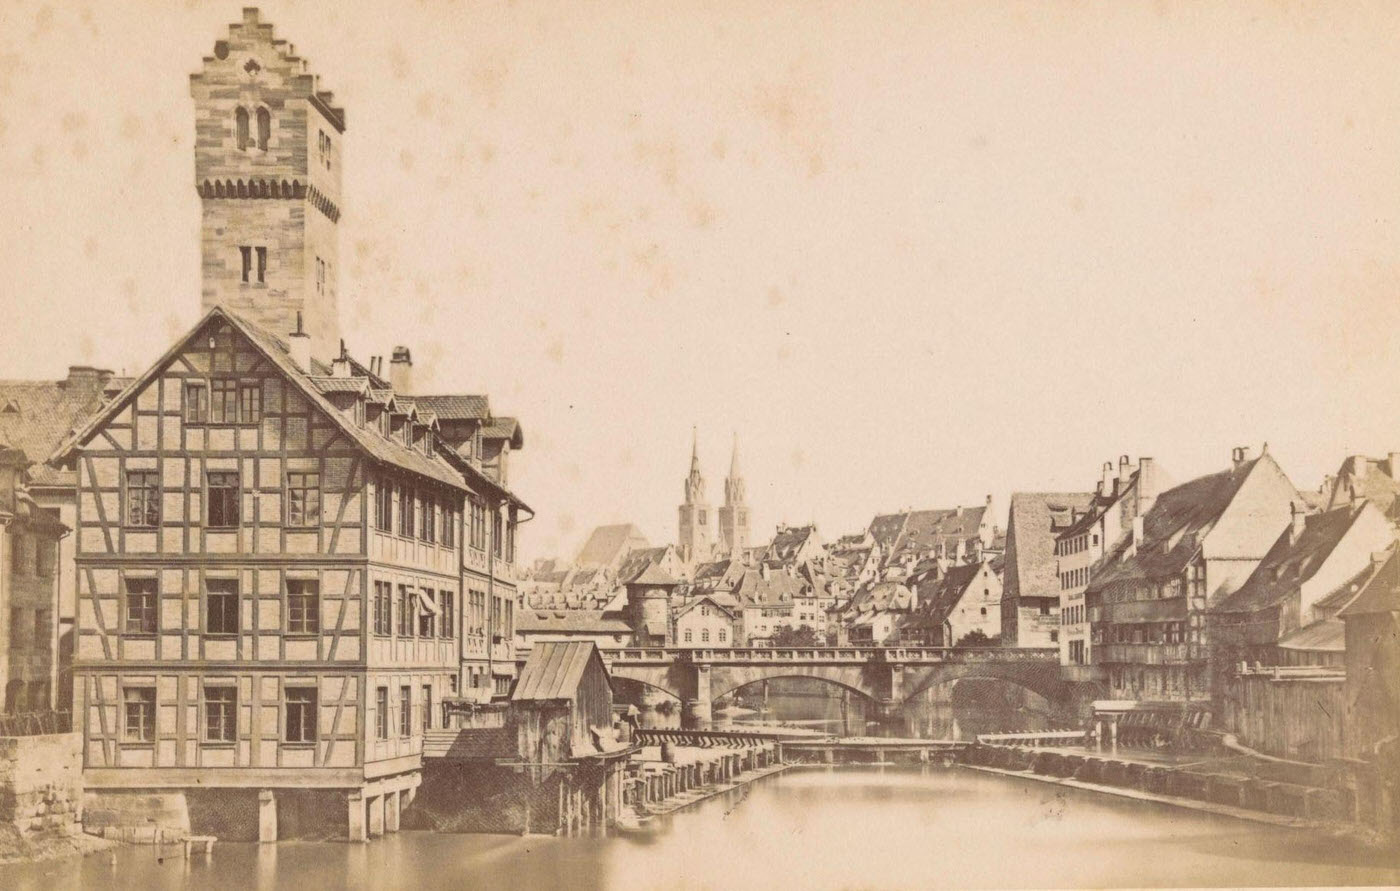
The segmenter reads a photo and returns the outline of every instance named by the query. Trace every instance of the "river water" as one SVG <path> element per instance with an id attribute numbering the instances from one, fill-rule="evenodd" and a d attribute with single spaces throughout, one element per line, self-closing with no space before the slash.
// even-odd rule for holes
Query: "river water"
<path id="1" fill-rule="evenodd" d="M 892 888 L 1319 885 L 1400 883 L 1400 863 L 1290 830 L 955 767 L 901 768 L 796 768 L 673 815 L 651 836 L 572 839 L 404 832 L 365 844 L 289 842 L 266 846 L 219 843 L 209 860 L 198 854 L 187 864 L 178 853 L 161 860 L 153 847 L 129 847 L 81 859 L 0 869 L 0 887 L 25 891 L 73 887 L 200 888 L 391 888 L 428 889 L 458 887 L 609 889 L 815 889 Z"/>

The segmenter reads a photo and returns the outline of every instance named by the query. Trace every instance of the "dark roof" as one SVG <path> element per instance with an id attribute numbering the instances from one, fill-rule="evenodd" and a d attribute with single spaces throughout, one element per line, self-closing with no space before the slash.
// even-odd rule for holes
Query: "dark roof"
<path id="1" fill-rule="evenodd" d="M 522 670 L 511 698 L 511 702 L 571 699 L 579 687 L 591 660 L 598 659 L 598 669 L 606 672 L 593 641 L 542 641 L 533 646 Z"/>
<path id="2" fill-rule="evenodd" d="M 786 561 L 794 557 L 799 549 L 817 532 L 814 525 L 796 527 L 788 527 L 778 531 L 765 554 L 765 559 Z"/>
<path id="3" fill-rule="evenodd" d="M 338 392 L 369 393 L 369 381 L 362 377 L 343 377 L 311 376 L 310 380 L 321 393 Z"/>
<path id="4" fill-rule="evenodd" d="M 432 457 L 350 421 L 343 412 L 327 400 L 315 384 L 312 375 L 297 366 L 283 340 L 233 312 L 216 305 L 185 336 L 178 339 L 167 352 L 139 378 L 88 420 L 80 430 L 60 447 L 61 452 L 66 453 L 86 442 L 117 412 L 174 360 L 186 343 L 219 319 L 226 322 L 262 352 L 291 381 L 300 389 L 305 397 L 335 423 L 350 440 L 374 458 L 455 488 L 463 489 L 467 486 L 460 473 L 439 454 Z"/>
<path id="5" fill-rule="evenodd" d="M 1132 535 L 1125 536 L 1113 545 L 1092 571 L 1088 591 L 1100 591 L 1111 584 L 1135 580 L 1165 581 L 1178 575 L 1197 553 L 1203 536 L 1233 501 L 1237 492 L 1261 460 L 1273 460 L 1265 454 L 1256 459 L 1245 461 L 1230 469 L 1203 476 L 1162 492 L 1143 519 L 1143 539 L 1132 556 L 1125 559 L 1124 554 L 1134 546 Z"/>
<path id="6" fill-rule="evenodd" d="M 19 380 L 0 380 L 0 438 L 23 453 L 32 466 L 30 472 L 30 485 L 76 486 L 76 478 L 73 472 L 60 470 L 45 463 L 58 447 L 101 406 L 113 380 L 109 372 L 83 369 L 64 380 L 53 381 Z"/>
<path id="7" fill-rule="evenodd" d="M 663 547 L 643 548 L 632 551 L 627 555 L 617 573 L 617 581 L 622 584 L 632 581 L 647 568 L 653 565 L 658 565 L 666 556 L 671 546 L 661 546 Z"/>
<path id="8" fill-rule="evenodd" d="M 1361 511 L 1362 505 L 1354 507 L 1349 505 L 1304 518 L 1304 526 L 1296 541 L 1292 541 L 1292 525 L 1285 529 L 1257 567 L 1240 587 L 1214 607 L 1215 612 L 1252 612 L 1278 604 L 1315 573 L 1352 526 Z"/>
<path id="9" fill-rule="evenodd" d="M 1338 507 L 1359 499 L 1371 500 L 1390 520 L 1400 520 L 1400 481 L 1396 478 L 1400 471 L 1396 464 L 1400 459 L 1400 454 L 1395 454 L 1384 459 L 1373 459 L 1363 456 L 1351 456 L 1344 461 L 1336 476 L 1329 494 L 1327 505 L 1329 509 Z"/>
<path id="10" fill-rule="evenodd" d="M 524 607 L 515 613 L 515 628 L 516 632 L 599 634 L 631 634 L 632 628 L 618 616 L 600 609 L 541 610 Z"/>
<path id="11" fill-rule="evenodd" d="M 1341 610 L 1339 615 L 1344 618 L 1377 613 L 1392 612 L 1400 612 L 1400 550 L 1392 546 L 1389 555 L 1371 579 L 1364 586 L 1355 599 Z"/>
<path id="12" fill-rule="evenodd" d="M 673 578 L 655 563 L 648 563 L 628 584 L 644 585 L 673 586 L 678 584 L 677 580 Z"/>
<path id="13" fill-rule="evenodd" d="M 1004 597 L 1059 597 L 1059 584 L 1054 547 L 1057 533 L 1073 523 L 1074 513 L 1088 508 L 1094 496 L 1088 492 L 1035 493 L 1019 492 L 1011 495 L 1005 554 L 1005 574 Z"/>
<path id="14" fill-rule="evenodd" d="M 1345 650 L 1345 622 L 1336 618 L 1329 618 L 1306 625 L 1284 636 L 1275 645 L 1282 649 L 1316 651 L 1341 652 Z"/>
<path id="15" fill-rule="evenodd" d="M 431 733 L 424 736 L 423 757 L 439 757 L 457 760 L 491 760 L 510 757 L 516 754 L 517 736 L 515 727 L 462 728 L 452 737 L 439 733 Z"/>
<path id="16" fill-rule="evenodd" d="M 484 420 L 490 417 L 489 399 L 486 395 L 430 395 L 414 397 L 421 406 L 432 409 L 442 421 L 474 420 Z"/>
<path id="17" fill-rule="evenodd" d="M 482 436 L 486 439 L 508 439 L 512 448 L 518 449 L 523 447 L 523 431 L 517 419 L 509 417 L 494 417 L 483 427 Z"/>

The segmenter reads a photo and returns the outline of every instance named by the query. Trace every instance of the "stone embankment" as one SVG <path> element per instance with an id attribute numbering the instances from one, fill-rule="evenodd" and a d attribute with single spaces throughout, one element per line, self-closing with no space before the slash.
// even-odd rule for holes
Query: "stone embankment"
<path id="1" fill-rule="evenodd" d="M 958 758 L 964 765 L 1138 798 L 1200 809 L 1273 824 L 1337 830 L 1372 841 L 1365 828 L 1368 823 L 1364 801 L 1358 802 L 1358 789 L 1347 787 L 1345 778 L 1323 768 L 1300 772 L 1297 765 L 1283 766 L 1241 757 L 1213 758 L 1178 764 L 1108 754 L 1018 746 L 977 744 L 960 751 Z"/>
<path id="2" fill-rule="evenodd" d="M 777 745 L 767 742 L 732 748 L 714 748 L 675 746 L 645 747 L 633 760 L 634 773 L 626 780 L 624 799 L 638 814 L 655 816 L 671 813 L 760 778 L 780 772 L 786 767 L 777 760 Z"/>

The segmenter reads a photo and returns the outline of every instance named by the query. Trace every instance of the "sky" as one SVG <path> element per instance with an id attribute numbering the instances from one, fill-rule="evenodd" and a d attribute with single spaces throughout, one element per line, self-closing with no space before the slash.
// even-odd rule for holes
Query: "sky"
<path id="1" fill-rule="evenodd" d="M 878 511 L 977 504 L 993 493 L 1002 521 L 1010 491 L 1090 489 L 1104 460 L 1151 454 L 1176 481 L 1226 466 L 1232 446 L 1265 443 L 1300 488 L 1313 488 L 1349 454 L 1400 451 L 1400 228 L 1400 3 L 782 2 L 263 2 L 261 9 L 346 109 L 340 287 L 342 331 L 357 356 L 411 346 L 421 391 L 489 393 L 495 413 L 520 417 L 526 438 L 510 483 L 538 514 L 520 535 L 524 556 L 572 556 L 593 524 L 633 521 L 657 544 L 673 541 L 694 425 L 711 501 L 721 502 L 732 437 L 738 435 L 756 536 L 766 540 L 776 523 L 816 522 L 825 539 L 864 528 Z M 140 373 L 199 317 L 199 202 L 193 187 L 193 114 L 187 79 L 240 14 L 240 3 L 0 1 L 0 302 L 0 378 L 59 377 L 75 362 Z"/>

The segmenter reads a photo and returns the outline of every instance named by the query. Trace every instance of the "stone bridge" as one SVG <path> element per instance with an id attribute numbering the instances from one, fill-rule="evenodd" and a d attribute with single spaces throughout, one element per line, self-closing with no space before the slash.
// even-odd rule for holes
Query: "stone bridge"
<path id="1" fill-rule="evenodd" d="M 819 648 L 630 648 L 601 651 L 612 675 L 657 688 L 682 701 L 688 725 L 710 722 L 712 701 L 754 682 L 778 678 L 802 677 L 819 679 L 855 692 L 875 703 L 882 716 L 896 716 L 908 700 L 927 689 L 964 678 L 997 679 L 1021 686 L 1056 702 L 1068 702 L 1074 694 L 1074 685 L 1062 680 L 1056 648 L 823 647 Z"/>

